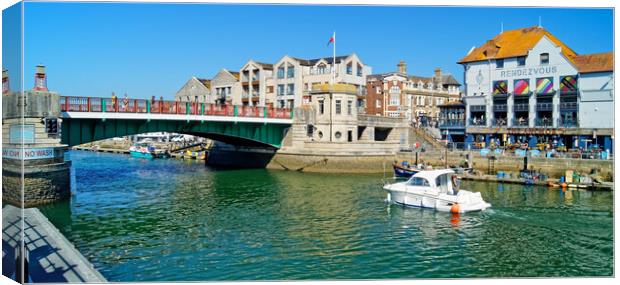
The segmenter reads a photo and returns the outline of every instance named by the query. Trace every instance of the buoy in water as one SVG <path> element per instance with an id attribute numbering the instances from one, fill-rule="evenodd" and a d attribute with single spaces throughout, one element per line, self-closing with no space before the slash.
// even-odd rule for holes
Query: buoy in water
<path id="1" fill-rule="evenodd" d="M 453 204 L 450 210 L 450 213 L 454 214 L 458 214 L 460 211 L 460 207 L 458 203 L 454 203 L 456 204 Z"/>
<path id="2" fill-rule="evenodd" d="M 565 182 L 564 182 L 561 184 L 562 188 L 566 188 L 567 187 L 567 183 Z"/>

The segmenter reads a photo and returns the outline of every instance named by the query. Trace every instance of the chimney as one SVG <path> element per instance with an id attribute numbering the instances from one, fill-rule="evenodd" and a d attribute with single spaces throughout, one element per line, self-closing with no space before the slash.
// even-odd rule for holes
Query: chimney
<path id="1" fill-rule="evenodd" d="M 406 76 L 407 72 L 407 66 L 405 61 L 401 60 L 398 64 L 397 66 L 398 68 L 398 72 L 401 73 L 405 74 Z"/>
<path id="2" fill-rule="evenodd" d="M 45 69 L 45 65 L 40 64 L 36 66 L 35 81 L 34 91 L 48 91 L 47 84 Z"/>
<path id="3" fill-rule="evenodd" d="M 10 89 L 9 82 L 8 71 L 7 69 L 3 69 L 2 76 L 2 91 L 3 95 L 4 95 L 8 94 Z"/>
<path id="4" fill-rule="evenodd" d="M 435 77 L 438 79 L 440 79 L 441 75 L 441 70 L 438 66 L 434 71 L 435 73 Z"/>

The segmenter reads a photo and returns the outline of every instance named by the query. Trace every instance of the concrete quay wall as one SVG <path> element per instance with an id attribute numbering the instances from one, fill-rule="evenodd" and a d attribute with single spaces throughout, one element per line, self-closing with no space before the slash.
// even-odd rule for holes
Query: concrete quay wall
<path id="1" fill-rule="evenodd" d="M 607 181 L 613 181 L 613 160 L 579 159 L 561 158 L 528 157 L 528 169 L 539 170 L 553 178 L 558 178 L 564 175 L 566 170 L 574 170 L 580 173 L 590 174 L 593 169 L 598 170 L 600 175 Z M 509 156 L 496 156 L 494 163 L 494 171 L 517 172 L 523 168 L 524 161 L 523 157 Z M 434 166 L 443 167 L 445 163 L 444 157 L 446 153 L 442 151 L 419 152 L 419 163 L 424 162 Z M 488 157 L 482 156 L 476 152 L 471 152 L 471 162 L 474 169 L 488 174 L 488 169 L 489 161 Z M 466 160 L 467 151 L 448 151 L 448 165 L 458 165 Z M 396 156 L 399 161 L 406 160 L 413 164 L 414 159 L 412 153 L 400 153 Z"/>

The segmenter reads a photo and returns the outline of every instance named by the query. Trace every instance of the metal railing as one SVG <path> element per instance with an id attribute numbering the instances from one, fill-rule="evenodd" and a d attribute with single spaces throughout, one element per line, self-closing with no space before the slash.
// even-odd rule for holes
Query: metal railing
<path id="1" fill-rule="evenodd" d="M 515 104 L 514 106 L 514 110 L 515 112 L 519 111 L 523 111 L 525 112 L 529 111 L 529 104 Z"/>
<path id="2" fill-rule="evenodd" d="M 465 125 L 465 121 L 463 120 L 443 120 L 439 122 L 439 126 L 440 128 L 451 127 L 464 127 Z"/>
<path id="3" fill-rule="evenodd" d="M 561 102 L 560 105 L 560 110 L 577 110 L 578 108 L 578 103 L 576 102 Z"/>
<path id="4" fill-rule="evenodd" d="M 536 110 L 539 111 L 552 111 L 553 109 L 553 103 L 537 103 L 536 106 Z"/>
<path id="5" fill-rule="evenodd" d="M 558 127 L 579 127 L 579 120 L 577 119 L 567 120 L 560 118 L 558 118 Z"/>
<path id="6" fill-rule="evenodd" d="M 144 113 L 167 114 L 182 114 L 191 115 L 245 117 L 279 118 L 286 119 L 293 117 L 290 109 L 284 108 L 260 107 L 253 106 L 223 105 L 207 103 L 189 102 L 137 99 L 120 99 L 89 97 L 60 96 L 61 111 L 66 112 L 102 112 L 125 113 Z"/>
<path id="7" fill-rule="evenodd" d="M 497 105 L 493 105 L 493 111 L 501 111 L 499 112 L 505 111 L 503 112 L 507 111 L 507 105 L 505 104 L 499 104 Z"/>

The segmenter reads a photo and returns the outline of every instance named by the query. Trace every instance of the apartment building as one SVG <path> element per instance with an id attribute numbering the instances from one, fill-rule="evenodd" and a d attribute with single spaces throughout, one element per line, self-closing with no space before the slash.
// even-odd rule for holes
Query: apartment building
<path id="1" fill-rule="evenodd" d="M 241 92 L 240 73 L 227 70 L 228 69 L 221 69 L 211 80 L 210 86 L 211 88 L 211 94 L 214 94 L 214 101 L 209 103 L 224 104 L 241 105 Z"/>

